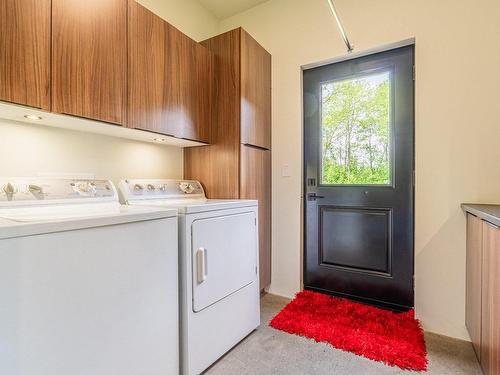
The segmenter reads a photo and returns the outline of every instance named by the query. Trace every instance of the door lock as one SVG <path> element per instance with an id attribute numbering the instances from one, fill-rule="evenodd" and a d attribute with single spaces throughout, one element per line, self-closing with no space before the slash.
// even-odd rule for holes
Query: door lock
<path id="1" fill-rule="evenodd" d="M 321 198 L 325 198 L 324 196 L 320 196 L 315 193 L 311 193 L 307 194 L 307 200 L 310 201 L 314 201 Z"/>

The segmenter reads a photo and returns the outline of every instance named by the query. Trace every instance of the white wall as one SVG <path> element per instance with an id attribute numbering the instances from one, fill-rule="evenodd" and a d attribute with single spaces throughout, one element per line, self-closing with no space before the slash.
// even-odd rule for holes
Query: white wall
<path id="1" fill-rule="evenodd" d="M 28 176 L 40 173 L 67 173 L 72 174 L 88 173 L 100 178 L 110 178 L 115 181 L 125 177 L 183 178 L 183 154 L 182 149 L 103 136 L 11 122 L 0 119 L 0 176 Z M 195 40 L 203 39 L 215 35 L 218 30 L 218 20 L 204 9 L 196 0 L 142 0 L 141 3 L 168 21 Z"/>
<path id="2" fill-rule="evenodd" d="M 195 40 L 200 41 L 208 38 L 217 34 L 219 27 L 219 20 L 211 13 L 207 10 L 196 0 L 136 0 L 141 4 L 155 13 Z"/>
<path id="3" fill-rule="evenodd" d="M 496 0 L 467 1 L 463 0 L 336 0 L 337 6 L 357 51 L 371 48 L 416 36 L 416 312 L 427 330 L 455 337 L 469 339 L 464 324 L 465 242 L 465 220 L 459 206 L 463 201 L 500 202 L 500 110 L 498 89 L 500 85 L 500 2 Z M 221 22 L 221 32 L 243 25 L 273 56 L 273 274 L 271 292 L 290 297 L 301 288 L 300 244 L 301 148 L 302 143 L 300 66 L 306 64 L 343 55 L 345 49 L 325 0 L 272 0 Z M 292 177 L 281 177 L 281 168 L 287 163 L 290 167 Z"/>
<path id="4" fill-rule="evenodd" d="M 111 179 L 116 183 L 122 178 L 146 178 L 150 177 L 167 178 L 183 178 L 183 156 L 182 149 L 99 135 L 65 130 L 49 127 L 9 122 L 0 120 L 0 176 L 36 176 L 40 173 L 93 174 L 96 178 Z"/>

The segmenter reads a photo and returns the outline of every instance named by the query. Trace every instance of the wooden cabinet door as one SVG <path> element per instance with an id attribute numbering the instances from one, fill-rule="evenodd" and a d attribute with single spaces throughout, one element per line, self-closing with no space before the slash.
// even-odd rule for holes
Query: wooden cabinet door
<path id="1" fill-rule="evenodd" d="M 193 71 L 194 81 L 194 85 L 191 90 L 191 94 L 196 100 L 192 109 L 195 120 L 184 137 L 190 139 L 206 142 L 210 141 L 213 105 L 214 75 L 214 56 L 209 50 L 200 44 L 193 42 L 194 53 L 194 67 Z"/>
<path id="2" fill-rule="evenodd" d="M 271 55 L 248 34 L 243 30 L 241 30 L 241 126 L 242 130 L 241 139 L 242 143 L 256 146 L 267 149 L 271 149 Z"/>
<path id="3" fill-rule="evenodd" d="M 481 358 L 480 360 L 482 368 L 486 375 L 500 375 L 500 229 L 490 223 L 483 221 L 483 251 L 482 266 L 483 270 L 482 283 L 482 317 Z"/>
<path id="4" fill-rule="evenodd" d="M 40 108 L 46 110 L 50 110 L 50 40 L 51 0 L 0 0 L 0 100 Z"/>
<path id="5" fill-rule="evenodd" d="M 128 82 L 128 126 L 130 127 L 183 138 L 207 142 L 209 137 L 209 96 L 208 85 L 211 64 L 209 51 L 188 37 L 159 17 L 134 1 L 129 0 L 129 14 L 128 43 L 129 49 Z"/>
<path id="6" fill-rule="evenodd" d="M 466 323 L 476 355 L 480 358 L 481 336 L 481 286 L 482 282 L 481 278 L 482 272 L 482 220 L 468 212 L 467 216 L 466 271 Z"/>
<path id="7" fill-rule="evenodd" d="M 126 115 L 127 61 L 127 0 L 52 0 L 52 111 L 118 124 L 124 124 Z"/>
<path id="8" fill-rule="evenodd" d="M 171 27 L 170 35 L 178 47 L 175 51 L 167 51 L 167 53 L 175 53 L 172 69 L 168 73 L 169 78 L 174 74 L 179 76 L 179 84 L 171 89 L 177 98 L 176 106 L 174 110 L 180 114 L 178 121 L 180 132 L 178 136 L 182 138 L 205 142 L 209 142 L 210 128 L 210 104 L 211 94 L 210 89 L 213 78 L 212 71 L 212 57 L 210 52 L 203 46 L 197 43 L 176 29 Z"/>
<path id="9" fill-rule="evenodd" d="M 128 27 L 128 63 L 128 127 L 147 130 L 166 135 L 178 136 L 182 131 L 178 128 L 179 120 L 179 114 L 174 110 L 178 102 L 173 89 L 178 84 L 180 78 L 178 74 L 169 77 L 168 72 L 175 68 L 174 55 L 180 50 L 170 34 L 171 25 L 133 0 L 129 0 Z"/>
<path id="10" fill-rule="evenodd" d="M 242 145 L 241 150 L 240 194 L 240 199 L 257 199 L 259 203 L 259 256 L 260 278 L 260 289 L 262 290 L 270 284 L 271 280 L 271 186 L 271 152 L 253 147 Z"/>

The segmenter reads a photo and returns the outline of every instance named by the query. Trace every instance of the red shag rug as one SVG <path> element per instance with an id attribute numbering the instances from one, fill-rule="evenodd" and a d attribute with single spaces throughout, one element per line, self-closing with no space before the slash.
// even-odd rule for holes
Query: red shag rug
<path id="1" fill-rule="evenodd" d="M 297 294 L 294 300 L 290 302 L 287 306 L 272 319 L 270 326 L 279 330 L 313 339 L 318 342 L 329 343 L 335 348 L 354 353 L 372 360 L 383 362 L 391 366 L 397 366 L 403 369 L 421 371 L 426 371 L 427 365 L 426 350 L 424 336 L 419 321 L 415 319 L 413 310 L 403 313 L 398 313 L 366 305 L 341 298 L 333 297 L 310 291 L 304 291 Z"/>

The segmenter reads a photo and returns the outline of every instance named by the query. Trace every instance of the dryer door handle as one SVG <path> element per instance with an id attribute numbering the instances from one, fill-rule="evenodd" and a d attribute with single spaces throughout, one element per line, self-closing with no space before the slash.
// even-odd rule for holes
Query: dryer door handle
<path id="1" fill-rule="evenodd" d="M 206 280 L 208 272 L 207 263 L 207 250 L 204 248 L 199 248 L 196 253 L 197 267 L 197 278 L 198 284 L 202 283 Z"/>

